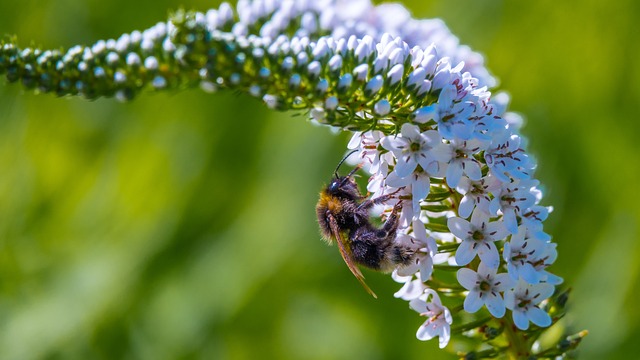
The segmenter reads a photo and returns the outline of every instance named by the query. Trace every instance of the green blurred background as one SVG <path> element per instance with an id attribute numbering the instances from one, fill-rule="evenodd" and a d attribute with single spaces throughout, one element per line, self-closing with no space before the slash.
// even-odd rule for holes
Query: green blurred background
<path id="1" fill-rule="evenodd" d="M 254 99 L 230 93 L 207 94 L 196 89 L 172 94 L 143 95 L 129 105 L 106 99 L 93 102 L 26 93 L 18 86 L 1 85 L 0 96 L 0 359 L 243 359 L 452 358 L 437 349 L 437 341 L 422 343 L 413 335 L 423 320 L 391 294 L 399 287 L 388 276 L 366 272 L 368 282 L 381 298 L 374 301 L 349 274 L 337 251 L 320 241 L 314 211 L 317 193 L 346 149 L 347 134 L 335 135 L 290 114 L 269 112 Z M 547 191 L 544 204 L 556 207 L 545 227 L 558 243 L 560 256 L 552 269 L 574 287 L 569 323 L 574 330 L 590 329 L 581 351 L 584 359 L 625 359 L 640 350 L 640 307 L 636 305 L 640 292 L 639 184 L 640 124 L 636 119 L 640 93 L 638 30 L 640 3 L 634 0 L 598 1 L 421 1 L 406 2 L 415 17 L 441 17 L 465 43 L 486 55 L 489 67 L 514 98 L 511 108 L 527 116 L 524 132 L 539 163 L 538 176 Z M 86 44 L 150 26 L 179 6 L 203 10 L 217 4 L 211 1 L 129 0 L 0 0 L 0 33 L 18 34 L 21 44 L 53 47 Z"/>

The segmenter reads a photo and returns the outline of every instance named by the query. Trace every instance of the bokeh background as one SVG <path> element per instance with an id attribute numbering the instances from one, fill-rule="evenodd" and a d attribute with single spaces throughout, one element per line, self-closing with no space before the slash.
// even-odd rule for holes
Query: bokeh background
<path id="1" fill-rule="evenodd" d="M 437 342 L 419 342 L 414 335 L 422 320 L 392 293 L 399 287 L 386 275 L 366 272 L 367 280 L 381 297 L 375 302 L 350 275 L 336 250 L 320 241 L 314 211 L 317 193 L 343 155 L 348 137 L 311 125 L 302 117 L 267 111 L 258 101 L 231 93 L 206 94 L 196 89 L 177 93 L 145 95 L 126 105 L 109 98 L 92 102 L 27 93 L 3 82 L 0 86 L 0 359 L 323 359 L 452 358 L 437 349 Z M 512 108 L 527 117 L 524 132 L 539 163 L 538 175 L 546 191 L 545 204 L 556 208 L 545 225 L 559 245 L 559 258 L 552 269 L 573 286 L 569 323 L 574 330 L 590 329 L 581 353 L 583 359 L 626 359 L 640 351 L 639 221 L 640 124 L 637 114 L 640 96 L 640 49 L 637 38 L 640 3 L 634 0 L 598 1 L 501 1 L 423 0 L 406 2 L 415 17 L 442 17 L 464 43 L 485 54 L 490 68 L 513 97 Z M 18 34 L 22 45 L 53 47 L 90 43 L 151 26 L 179 6 L 203 10 L 217 4 L 211 1 L 131 0 L 0 0 L 0 33 Z"/>

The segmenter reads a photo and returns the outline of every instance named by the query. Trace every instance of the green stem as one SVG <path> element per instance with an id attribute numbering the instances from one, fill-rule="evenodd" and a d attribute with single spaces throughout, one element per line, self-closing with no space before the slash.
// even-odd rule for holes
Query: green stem
<path id="1" fill-rule="evenodd" d="M 518 359 L 528 358 L 531 354 L 531 350 L 525 337 L 525 332 L 518 330 L 512 320 L 510 316 L 505 316 L 501 322 L 504 327 L 504 333 L 507 338 L 509 344 L 505 351 L 509 359 L 517 360 Z"/>
<path id="2" fill-rule="evenodd" d="M 454 334 L 459 334 L 461 333 L 481 326 L 493 319 L 493 317 L 487 316 L 489 317 L 482 318 L 475 321 L 458 326 L 451 329 L 451 333 Z"/>

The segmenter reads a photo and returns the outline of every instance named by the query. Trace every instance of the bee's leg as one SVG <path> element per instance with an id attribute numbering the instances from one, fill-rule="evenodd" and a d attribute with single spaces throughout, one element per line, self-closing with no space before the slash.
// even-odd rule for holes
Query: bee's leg
<path id="1" fill-rule="evenodd" d="M 359 205 L 357 209 L 360 210 L 368 210 L 374 206 L 375 205 L 379 205 L 384 203 L 393 198 L 402 188 L 400 188 L 392 193 L 383 195 L 373 199 L 369 199 L 363 202 Z"/>
<path id="2" fill-rule="evenodd" d="M 398 212 L 402 206 L 402 202 L 398 202 L 394 207 L 392 211 L 380 229 L 377 230 L 375 234 L 377 239 L 384 241 L 388 241 L 392 242 L 396 236 L 396 231 L 399 224 Z"/>

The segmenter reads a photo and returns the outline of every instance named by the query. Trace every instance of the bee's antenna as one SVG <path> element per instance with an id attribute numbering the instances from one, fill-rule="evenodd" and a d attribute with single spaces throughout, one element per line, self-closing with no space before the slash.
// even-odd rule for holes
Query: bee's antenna
<path id="1" fill-rule="evenodd" d="M 340 167 L 346 159 L 354 153 L 358 151 L 356 148 L 355 150 L 354 150 L 350 152 L 340 161 L 335 170 L 334 173 L 336 179 L 339 178 L 338 171 Z M 358 167 L 351 171 L 347 177 L 350 177 L 356 171 L 361 167 L 359 165 Z"/>

